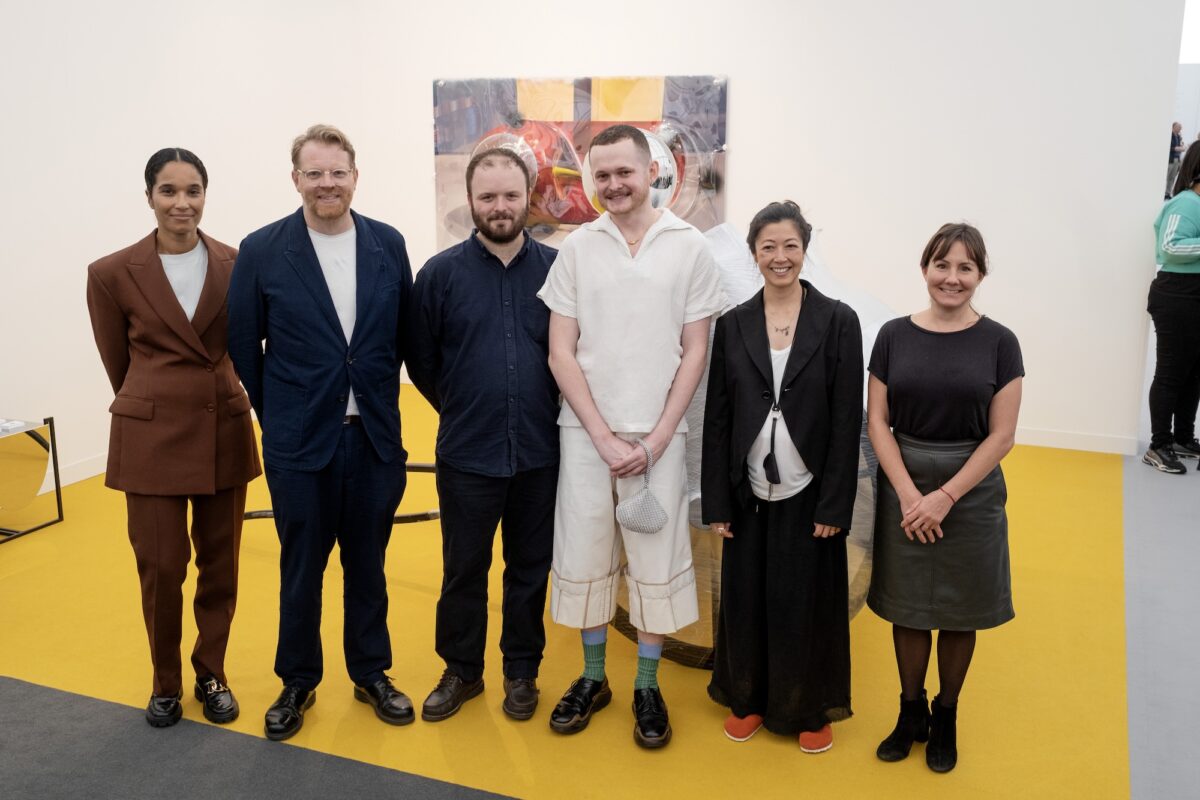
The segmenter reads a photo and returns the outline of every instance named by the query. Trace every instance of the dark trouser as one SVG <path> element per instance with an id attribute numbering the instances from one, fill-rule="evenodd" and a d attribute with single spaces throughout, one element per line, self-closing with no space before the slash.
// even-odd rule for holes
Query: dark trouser
<path id="1" fill-rule="evenodd" d="M 403 458 L 387 463 L 381 462 L 360 425 L 346 425 L 331 462 L 317 472 L 297 471 L 268 466 L 266 471 L 281 548 L 280 622 L 275 671 L 285 685 L 303 689 L 315 689 L 323 675 L 323 660 L 320 633 L 323 575 L 335 540 L 339 545 L 344 581 L 344 652 L 349 675 L 356 685 L 368 685 L 383 678 L 384 671 L 391 666 L 391 648 L 387 625 L 388 596 L 384 571 L 385 553 L 397 508 L 407 482 Z"/>
<path id="2" fill-rule="evenodd" d="M 1148 300 L 1148 310 L 1153 319 L 1156 337 L 1156 367 L 1149 394 L 1149 407 L 1151 422 L 1151 446 L 1157 448 L 1176 443 L 1188 442 L 1195 438 L 1195 420 L 1200 399 L 1200 275 L 1160 272 L 1151 285 Z"/>
<path id="3" fill-rule="evenodd" d="M 468 682 L 482 677 L 487 627 L 487 584 L 496 527 L 502 523 L 503 571 L 502 630 L 500 644 L 506 678 L 536 678 L 545 645 L 543 616 L 553 544 L 553 527 L 558 465 L 519 472 L 511 478 L 495 478 L 460 471 L 438 463 L 437 478 L 443 540 L 444 577 L 436 615 L 436 651 L 451 670 Z"/>
<path id="4" fill-rule="evenodd" d="M 174 696 L 181 688 L 182 587 L 191 555 L 187 524 L 187 506 L 190 498 L 193 510 L 191 540 L 195 547 L 198 575 L 194 601 L 194 611 L 198 633 L 191 660 L 196 676 L 213 675 L 225 683 L 224 659 L 237 596 L 238 559 L 246 490 L 245 484 L 209 495 L 177 496 L 126 495 L 129 537 L 135 553 L 141 585 L 142 603 L 154 672 L 153 695 Z"/>

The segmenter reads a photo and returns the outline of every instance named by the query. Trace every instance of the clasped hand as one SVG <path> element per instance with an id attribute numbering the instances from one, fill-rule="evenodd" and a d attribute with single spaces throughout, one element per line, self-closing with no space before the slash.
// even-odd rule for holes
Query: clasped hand
<path id="1" fill-rule="evenodd" d="M 903 514 L 901 525 L 908 539 L 919 541 L 924 544 L 933 543 L 938 539 L 943 538 L 941 523 L 947 515 L 953 504 L 949 497 L 939 489 L 924 495 L 917 494 L 901 503 Z"/>
<path id="2" fill-rule="evenodd" d="M 608 466 L 612 477 L 621 478 L 631 477 L 643 474 L 647 465 L 645 452 L 638 444 L 624 440 L 610 432 L 607 436 L 594 443 L 598 453 Z M 652 433 L 642 438 L 652 452 L 655 463 L 659 460 L 669 444 L 669 440 L 661 441 Z"/>

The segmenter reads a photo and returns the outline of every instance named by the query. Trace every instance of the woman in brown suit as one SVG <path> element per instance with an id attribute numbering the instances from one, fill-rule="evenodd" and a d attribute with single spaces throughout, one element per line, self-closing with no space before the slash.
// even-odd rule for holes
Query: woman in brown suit
<path id="1" fill-rule="evenodd" d="M 146 196 L 157 220 L 157 229 L 138 242 L 88 266 L 87 297 L 96 343 L 114 392 L 106 486 L 126 492 L 129 536 L 136 558 L 154 675 L 146 718 L 153 727 L 171 726 L 181 718 L 182 680 L 181 658 L 182 586 L 190 557 L 187 512 L 190 499 L 198 578 L 194 604 L 198 636 L 191 658 L 196 676 L 195 693 L 208 720 L 224 724 L 237 718 L 238 705 L 226 683 L 224 657 L 236 601 L 239 546 L 247 483 L 261 472 L 249 414 L 250 404 L 226 352 L 226 296 L 236 251 L 199 231 L 208 175 L 200 159 L 187 150 L 171 148 L 154 153 L 145 168 Z"/>

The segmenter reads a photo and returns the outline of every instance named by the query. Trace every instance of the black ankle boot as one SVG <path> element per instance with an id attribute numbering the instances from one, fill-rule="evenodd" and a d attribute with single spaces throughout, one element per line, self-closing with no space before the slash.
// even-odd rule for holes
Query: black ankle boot
<path id="1" fill-rule="evenodd" d="M 928 744 L 926 750 L 926 759 L 928 767 L 935 772 L 944 773 L 953 770 L 957 761 L 956 734 L 956 715 L 957 705 L 946 707 L 940 703 L 940 694 L 932 702 L 930 707 L 931 715 Z"/>
<path id="2" fill-rule="evenodd" d="M 909 754 L 913 742 L 926 742 L 929 737 L 930 716 L 925 693 L 923 689 L 920 696 L 917 700 L 905 700 L 901 694 L 899 715 L 895 728 L 880 744 L 877 749 L 877 757 L 884 761 L 893 762 L 905 759 Z"/>

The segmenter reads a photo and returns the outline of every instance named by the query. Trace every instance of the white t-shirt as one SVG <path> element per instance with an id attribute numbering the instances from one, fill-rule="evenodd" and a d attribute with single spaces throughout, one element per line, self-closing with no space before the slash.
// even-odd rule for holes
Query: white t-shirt
<path id="1" fill-rule="evenodd" d="M 567 236 L 538 296 L 553 312 L 576 319 L 581 330 L 575 355 L 600 413 L 613 432 L 649 432 L 657 424 L 682 357 L 681 335 L 684 324 L 711 317 L 724 309 L 725 297 L 711 252 L 703 234 L 665 209 L 647 232 L 635 257 L 631 255 L 624 238 L 607 212 Z M 563 403 L 558 423 L 563 426 L 582 426 L 569 404 Z M 686 421 L 681 419 L 677 432 L 687 431 Z"/>
<path id="2" fill-rule="evenodd" d="M 814 478 L 808 469 L 791 438 L 787 425 L 780 412 L 773 409 L 768 415 L 747 456 L 748 477 L 755 496 L 763 500 L 776 501 L 791 497 L 801 492 Z M 791 346 L 780 350 L 770 349 L 775 398 L 780 396 L 782 379 L 791 350 Z M 775 424 L 774 437 L 774 452 L 781 482 L 777 484 L 770 484 L 767 480 L 763 467 L 764 460 L 771 451 L 771 437 L 773 420 Z"/>
<path id="3" fill-rule="evenodd" d="M 347 343 L 351 341 L 356 321 L 357 304 L 356 295 L 356 229 L 352 226 L 348 231 L 332 236 L 320 233 L 310 228 L 308 232 L 319 262 Z M 348 396 L 346 415 L 351 416 L 359 413 L 352 386 Z"/>
<path id="4" fill-rule="evenodd" d="M 164 270 L 177 299 L 187 317 L 190 321 L 194 316 L 206 277 L 208 261 L 208 253 L 201 239 L 192 250 L 182 254 L 159 254 Z"/>

